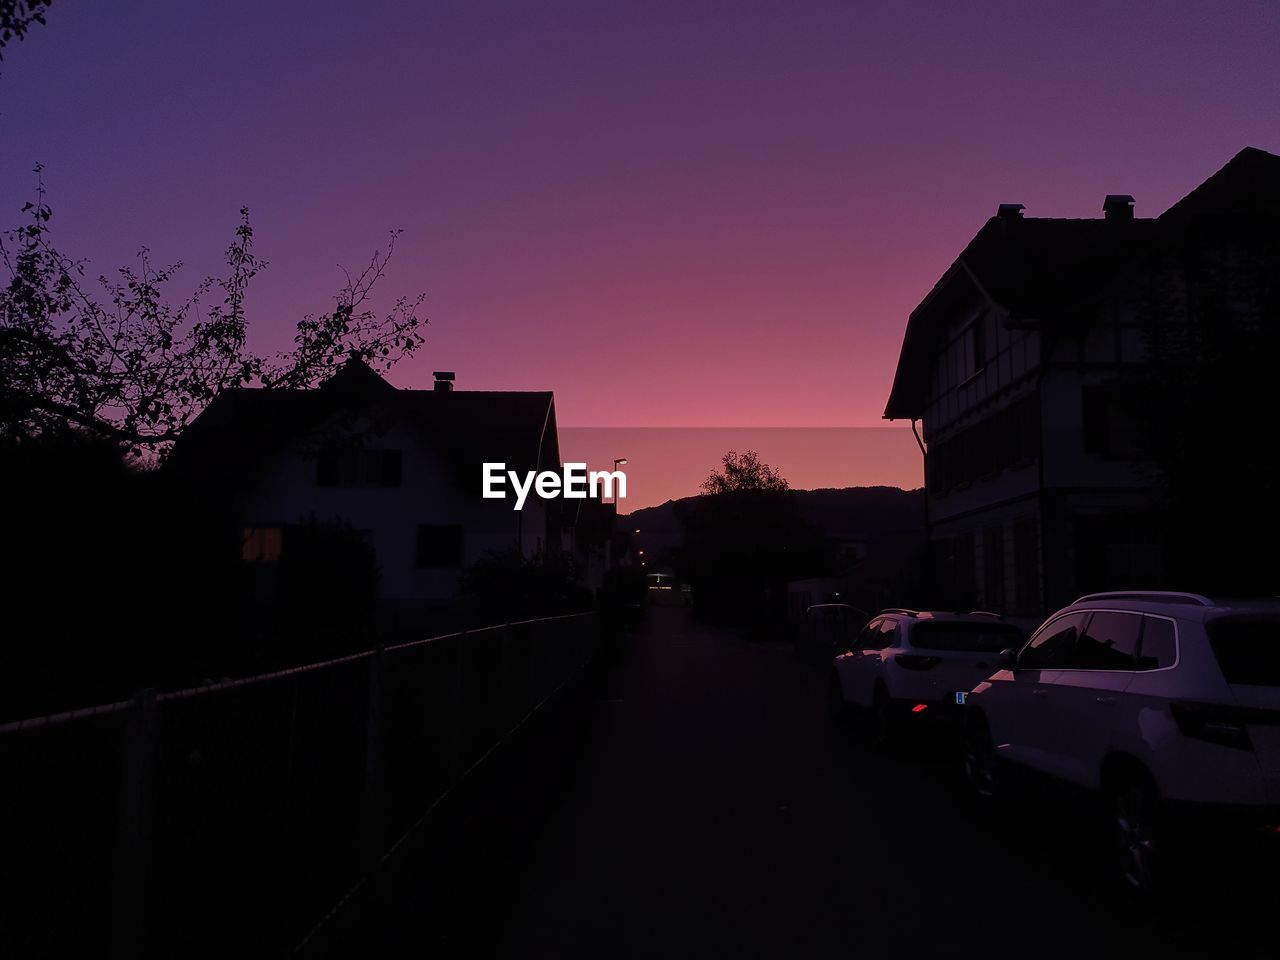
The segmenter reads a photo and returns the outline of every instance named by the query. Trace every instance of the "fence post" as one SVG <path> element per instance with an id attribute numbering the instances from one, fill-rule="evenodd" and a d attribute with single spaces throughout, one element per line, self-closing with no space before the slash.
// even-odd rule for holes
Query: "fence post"
<path id="1" fill-rule="evenodd" d="M 122 753 L 122 768 L 117 829 L 115 903 L 115 947 L 118 957 L 133 957 L 142 951 L 139 939 L 142 922 L 151 795 L 155 756 L 157 707 L 155 689 L 144 689 L 134 697 L 127 715 Z"/>
<path id="2" fill-rule="evenodd" d="M 373 868 L 382 852 L 379 845 L 381 820 L 380 812 L 381 782 L 381 739 L 384 713 L 385 671 L 386 654 L 383 645 L 379 642 L 369 663 L 368 694 L 366 725 L 366 747 L 362 812 L 362 859 L 366 873 Z"/>
<path id="3" fill-rule="evenodd" d="M 526 681 L 527 690 L 526 709 L 532 709 L 540 701 L 539 659 L 543 651 L 544 646 L 539 639 L 539 620 L 535 618 L 528 623 L 528 644 L 529 652 Z"/>
<path id="4" fill-rule="evenodd" d="M 513 688 L 512 676 L 513 672 L 512 657 L 511 625 L 509 621 L 503 625 L 501 632 L 499 669 L 500 694 L 499 703 L 501 733 L 505 733 L 512 723 L 514 711 L 512 708 Z"/>
<path id="5" fill-rule="evenodd" d="M 464 740 L 463 731 L 465 700 L 465 661 L 467 653 L 467 633 L 464 628 L 455 639 L 455 658 L 452 685 L 452 734 L 450 780 L 451 785 L 457 783 L 462 773 Z"/>

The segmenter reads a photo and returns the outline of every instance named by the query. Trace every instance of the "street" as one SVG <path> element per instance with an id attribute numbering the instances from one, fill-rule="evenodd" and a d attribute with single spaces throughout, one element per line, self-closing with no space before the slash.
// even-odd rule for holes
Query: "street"
<path id="1" fill-rule="evenodd" d="M 785 643 L 759 644 L 697 624 L 681 609 L 655 608 L 623 657 L 580 703 L 522 746 L 524 760 L 487 786 L 500 796 L 468 807 L 461 826 L 429 851 L 414 852 L 383 882 L 337 949 L 361 944 L 370 956 L 402 953 L 465 956 L 913 956 L 980 951 L 989 956 L 1231 955 L 1273 956 L 1280 937 L 1272 893 L 1225 872 L 1159 907 L 1138 906 L 1109 877 L 1097 820 L 1080 801 L 1027 794 L 1004 811 L 984 807 L 961 783 L 951 749 L 925 742 L 888 755 L 876 753 L 856 731 L 832 723 L 825 710 L 822 666 L 796 662 Z"/>

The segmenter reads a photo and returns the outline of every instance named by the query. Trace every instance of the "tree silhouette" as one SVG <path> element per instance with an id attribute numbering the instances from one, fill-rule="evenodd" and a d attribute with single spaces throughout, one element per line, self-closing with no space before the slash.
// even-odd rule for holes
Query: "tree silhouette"
<path id="1" fill-rule="evenodd" d="M 4 48 L 13 40 L 21 41 L 33 24 L 45 25 L 46 21 L 45 13 L 53 0 L 0 0 L 0 60 L 2 60 Z"/>
<path id="2" fill-rule="evenodd" d="M 749 450 L 741 454 L 731 450 L 722 457 L 722 469 L 711 473 L 701 486 L 703 494 L 716 494 L 743 491 L 781 491 L 789 488 L 788 482 L 782 477 L 778 470 L 760 461 L 755 450 Z"/>
<path id="3" fill-rule="evenodd" d="M 834 549 L 819 529 L 801 519 L 786 481 L 776 469 L 761 462 L 755 451 L 730 451 L 722 458 L 723 470 L 712 473 L 702 487 L 704 494 L 680 513 L 685 529 L 685 545 L 678 562 L 681 575 L 693 585 L 694 602 L 701 613 L 712 618 L 753 625 L 753 629 L 780 631 L 779 620 L 785 609 L 785 585 L 790 580 L 829 573 L 834 563 Z"/>
<path id="4" fill-rule="evenodd" d="M 47 435 L 71 427 L 120 443 L 135 453 L 164 450 L 219 392 L 229 387 L 298 388 L 314 386 L 353 353 L 383 371 L 413 352 L 423 343 L 417 311 L 424 296 L 401 297 L 382 315 L 371 309 L 371 297 L 393 254 L 397 231 L 361 272 L 350 273 L 328 312 L 307 314 L 296 323 L 292 349 L 272 355 L 257 354 L 248 347 L 247 291 L 251 282 L 266 265 L 254 252 L 254 235 L 247 208 L 242 208 L 234 238 L 226 252 L 227 274 L 201 280 L 190 295 L 175 304 L 164 297 L 181 264 L 157 265 L 144 247 L 135 266 L 121 267 L 114 278 L 102 275 L 90 284 L 85 263 L 64 255 L 52 242 L 49 225 L 52 215 L 37 166 L 37 195 L 23 207 L 28 222 L 0 237 L 0 262 L 9 275 L 0 292 L 0 440 Z"/>

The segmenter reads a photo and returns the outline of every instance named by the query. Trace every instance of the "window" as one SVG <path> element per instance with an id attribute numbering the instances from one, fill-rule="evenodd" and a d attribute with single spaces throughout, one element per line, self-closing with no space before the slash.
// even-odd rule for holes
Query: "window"
<path id="1" fill-rule="evenodd" d="M 1091 515 L 1080 515 L 1074 518 L 1076 574 L 1077 587 L 1081 593 L 1120 588 L 1147 588 L 1158 589 L 1165 586 L 1165 524 L 1159 515 L 1131 511 Z"/>
<path id="2" fill-rule="evenodd" d="M 1136 399 L 1115 384 L 1087 385 L 1082 388 L 1082 417 L 1084 451 L 1103 457 L 1119 459 L 1136 459 L 1142 455 L 1144 448 L 1144 431 Z"/>
<path id="3" fill-rule="evenodd" d="M 1085 618 L 1085 613 L 1067 615 L 1053 620 L 1039 630 L 1019 656 L 1019 666 L 1029 669 L 1059 669 L 1065 664 L 1075 659 L 1079 638 L 1079 632 Z"/>
<path id="4" fill-rule="evenodd" d="M 242 532 L 242 560 L 246 562 L 274 562 L 280 559 L 282 543 L 282 528 L 277 526 L 270 527 L 245 527 Z"/>
<path id="5" fill-rule="evenodd" d="M 1064 667 L 1080 669 L 1116 670 L 1131 670 L 1135 668 L 1139 639 L 1142 629 L 1142 618 L 1140 614 L 1103 611 L 1092 615 L 1084 632 L 1079 639 L 1074 657 L 1070 663 L 1063 663 Z"/>
<path id="6" fill-rule="evenodd" d="M 900 629 L 897 622 L 887 618 L 882 625 L 879 646 L 880 650 L 896 646 L 900 633 Z"/>
<path id="7" fill-rule="evenodd" d="M 879 620 L 873 620 L 861 631 L 855 644 L 855 649 L 878 649 L 880 628 L 883 621 Z"/>
<path id="8" fill-rule="evenodd" d="M 457 524 L 424 524 L 417 527 L 416 565 L 420 568 L 459 568 L 463 566 L 464 554 L 464 544 L 463 527 Z"/>
<path id="9" fill-rule="evenodd" d="M 987 358 L 985 316 L 980 315 L 961 331 L 957 344 L 960 364 L 959 381 L 962 383 L 979 373 L 985 367 Z"/>
<path id="10" fill-rule="evenodd" d="M 1040 442 L 1040 416 L 1037 395 L 1030 394 L 991 415 L 987 418 L 948 437 L 930 444 L 926 460 L 927 481 L 931 494 L 937 496 L 970 482 L 997 474 L 1004 470 L 1024 466 L 1038 458 Z"/>
<path id="11" fill-rule="evenodd" d="M 317 485 L 324 487 L 397 487 L 401 486 L 402 464 L 402 452 L 397 449 L 354 449 L 350 450 L 323 452 L 317 458 Z"/>
<path id="12" fill-rule="evenodd" d="M 1144 620 L 1144 626 L 1137 669 L 1142 670 L 1158 669 L 1171 666 L 1176 662 L 1176 643 L 1175 626 L 1172 620 L 1147 616 Z"/>

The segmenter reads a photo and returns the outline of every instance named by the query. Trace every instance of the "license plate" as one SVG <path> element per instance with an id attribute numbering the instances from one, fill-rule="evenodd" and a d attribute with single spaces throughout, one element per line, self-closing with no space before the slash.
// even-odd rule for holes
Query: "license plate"
<path id="1" fill-rule="evenodd" d="M 958 705 L 965 705 L 967 698 L 967 692 L 959 691 L 954 693 L 955 703 Z"/>

